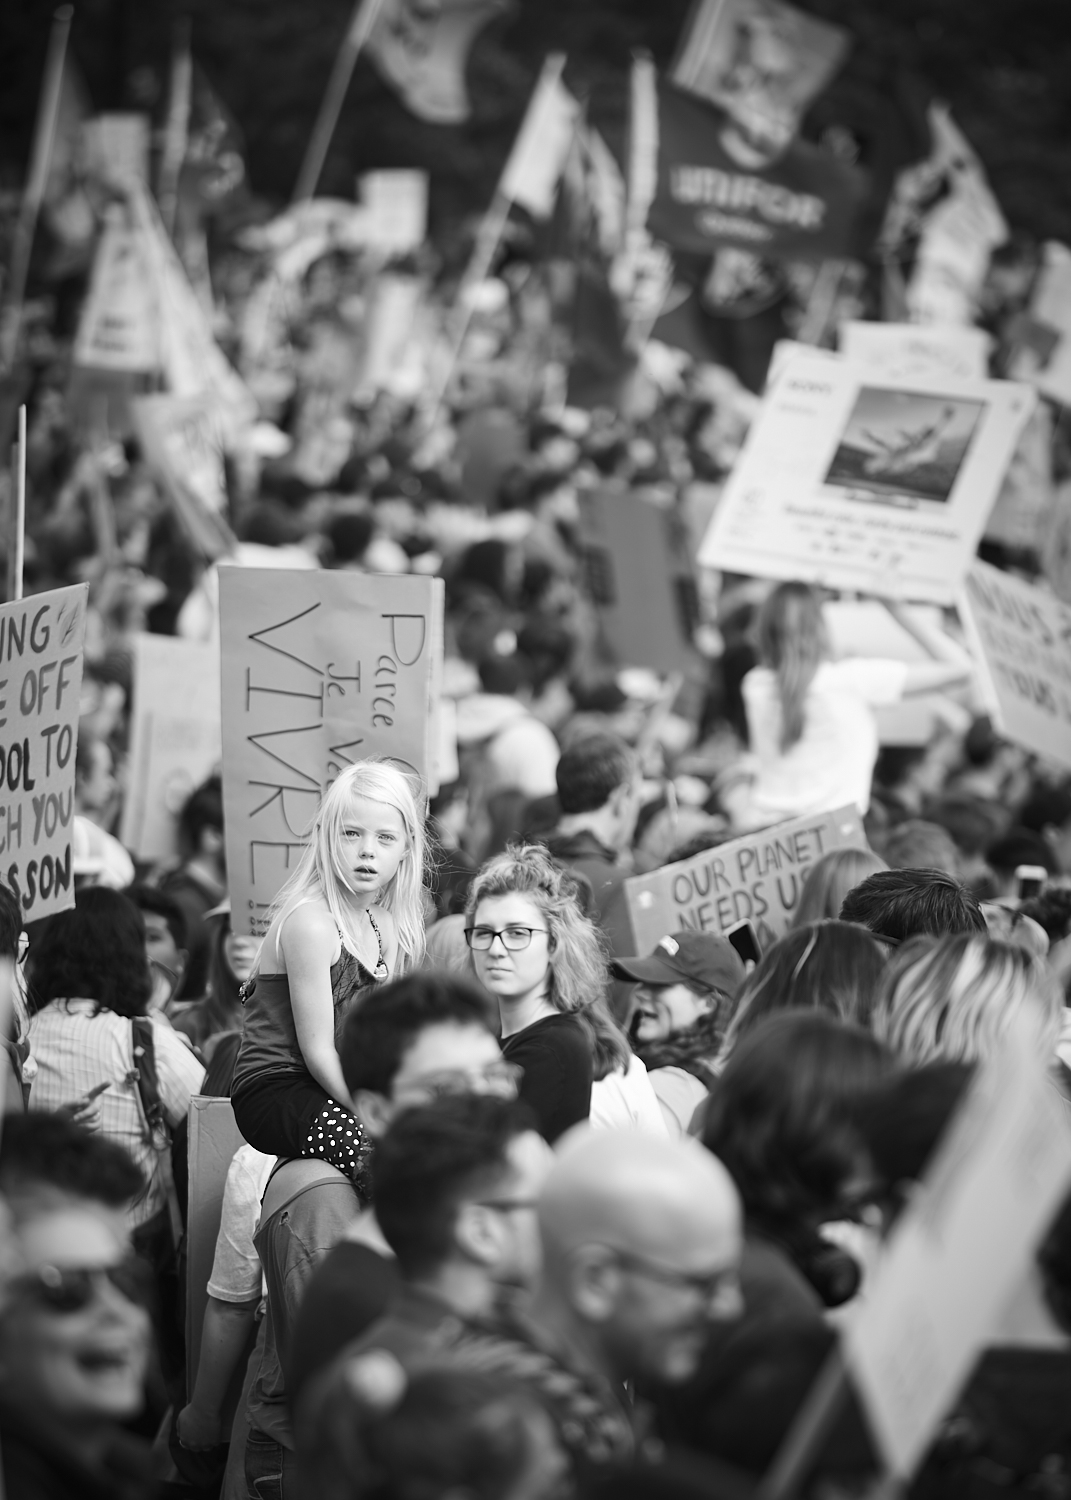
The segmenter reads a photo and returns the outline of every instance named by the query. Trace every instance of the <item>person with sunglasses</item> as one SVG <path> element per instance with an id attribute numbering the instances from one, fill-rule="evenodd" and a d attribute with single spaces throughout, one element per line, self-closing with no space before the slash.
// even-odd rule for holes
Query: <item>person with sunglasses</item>
<path id="1" fill-rule="evenodd" d="M 524 845 L 486 863 L 475 878 L 466 909 L 466 935 L 478 979 L 498 1001 L 503 1055 L 523 1071 L 519 1096 L 532 1109 L 544 1138 L 553 1144 L 568 1128 L 589 1117 L 593 1079 L 627 1068 L 631 1059 L 627 1042 L 611 1016 L 606 1002 L 607 969 L 597 930 L 579 908 L 574 878 L 557 867 L 542 848 Z"/>
<path id="2" fill-rule="evenodd" d="M 6 1115 L 0 1149 L 0 1189 L 8 1217 L 0 1248 L 0 1430 L 4 1492 L 8 1500 L 143 1500 L 153 1493 L 148 1448 L 123 1428 L 143 1410 L 151 1339 L 143 1263 L 131 1256 L 127 1207 L 142 1187 L 141 1172 L 121 1147 L 57 1114 Z"/>

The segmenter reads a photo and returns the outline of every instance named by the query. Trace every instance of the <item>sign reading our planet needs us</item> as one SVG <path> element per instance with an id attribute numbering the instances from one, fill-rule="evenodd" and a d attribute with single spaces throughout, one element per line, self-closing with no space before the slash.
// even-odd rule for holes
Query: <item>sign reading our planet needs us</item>
<path id="1" fill-rule="evenodd" d="M 75 906 L 72 861 L 75 768 L 88 586 L 80 583 L 0 606 L 0 878 L 19 901 L 27 920 L 35 920 Z"/>
<path id="2" fill-rule="evenodd" d="M 629 879 L 624 888 L 637 954 L 650 952 L 661 937 L 684 929 L 722 934 L 741 921 L 751 921 L 763 950 L 787 932 L 809 870 L 824 854 L 841 847 L 868 848 L 858 810 L 853 805 L 833 812 L 795 819 L 737 839 L 651 873 Z"/>

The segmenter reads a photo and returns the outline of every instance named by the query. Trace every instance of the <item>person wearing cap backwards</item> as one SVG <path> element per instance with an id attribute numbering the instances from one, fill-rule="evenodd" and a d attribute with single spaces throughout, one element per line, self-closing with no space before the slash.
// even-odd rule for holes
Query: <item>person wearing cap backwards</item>
<path id="1" fill-rule="evenodd" d="M 715 1076 L 714 1060 L 738 990 L 745 979 L 744 963 L 728 940 L 716 934 L 684 931 L 662 937 L 648 957 L 613 959 L 610 968 L 617 979 L 638 984 L 629 1030 L 634 1052 L 644 1063 L 671 1135 L 684 1135 L 697 1106 L 702 1103 Z"/>

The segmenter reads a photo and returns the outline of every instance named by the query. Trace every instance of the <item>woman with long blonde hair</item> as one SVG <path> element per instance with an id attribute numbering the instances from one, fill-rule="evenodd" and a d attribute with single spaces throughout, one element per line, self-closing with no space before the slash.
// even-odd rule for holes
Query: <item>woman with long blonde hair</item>
<path id="1" fill-rule="evenodd" d="M 739 827 L 761 827 L 799 816 L 819 814 L 853 804 L 863 813 L 867 810 L 879 742 L 873 709 L 915 693 L 935 691 L 965 682 L 970 670 L 969 658 L 943 634 L 893 603 L 885 602 L 891 614 L 923 647 L 932 660 L 920 663 L 862 658 L 833 659 L 819 593 L 808 584 L 793 581 L 776 586 L 761 608 L 758 620 L 759 665 L 746 675 L 742 685 L 751 749 L 758 763 L 752 786 L 738 794 L 730 811 Z"/>
<path id="2" fill-rule="evenodd" d="M 531 1106 L 544 1136 L 551 1141 L 589 1115 L 592 1083 L 617 1069 L 627 1070 L 631 1057 L 627 1040 L 611 1016 L 607 1002 L 608 970 L 596 927 L 580 910 L 573 878 L 554 864 L 542 847 L 526 846 L 512 849 L 486 863 L 473 881 L 466 909 L 466 934 L 478 978 L 499 1003 L 504 1056 L 523 1070 L 519 1096 Z"/>
<path id="3" fill-rule="evenodd" d="M 248 1143 L 268 1155 L 318 1157 L 363 1181 L 362 1129 L 351 1111 L 335 1040 L 344 1016 L 362 990 L 416 967 L 423 953 L 423 891 L 426 855 L 424 825 L 409 778 L 390 762 L 372 759 L 347 767 L 324 794 L 303 855 L 274 902 L 258 968 L 247 987 L 243 1037 L 235 1067 L 232 1097 L 236 1120 Z"/>

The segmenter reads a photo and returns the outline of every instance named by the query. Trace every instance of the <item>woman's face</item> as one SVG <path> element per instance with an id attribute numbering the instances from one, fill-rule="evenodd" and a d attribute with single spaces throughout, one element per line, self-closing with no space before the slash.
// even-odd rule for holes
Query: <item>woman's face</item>
<path id="1" fill-rule="evenodd" d="M 126 1263 L 129 1253 L 121 1215 L 73 1199 L 63 1206 L 49 1208 L 23 1225 L 17 1234 L 25 1264 L 39 1273 L 46 1267 L 56 1282 L 31 1279 L 14 1289 L 11 1303 L 0 1320 L 0 1388 L 41 1418 L 74 1430 L 104 1421 L 121 1421 L 136 1415 L 143 1406 L 143 1385 L 150 1344 L 150 1318 L 144 1307 L 128 1299 L 102 1272 Z M 49 1296 L 57 1283 L 65 1287 L 82 1281 L 86 1292 L 85 1306 L 57 1305 Z"/>
<path id="2" fill-rule="evenodd" d="M 347 870 L 350 889 L 357 895 L 373 899 L 393 878 L 407 852 L 408 842 L 404 820 L 398 809 L 388 804 L 364 796 L 354 796 L 342 825 L 342 863 Z"/>
<path id="3" fill-rule="evenodd" d="M 545 989 L 549 979 L 549 938 L 548 925 L 543 913 L 533 900 L 517 892 L 480 900 L 473 917 L 472 926 L 500 932 L 512 928 L 534 929 L 528 946 L 517 951 L 507 951 L 500 936 L 493 940 L 490 948 L 484 951 L 472 950 L 473 963 L 478 977 L 488 991 L 499 999 L 507 1002 L 522 1000 Z"/>
<path id="4" fill-rule="evenodd" d="M 226 963 L 236 981 L 240 984 L 245 983 L 250 977 L 261 947 L 262 939 L 234 934 L 229 926 L 223 940 L 223 952 Z"/>
<path id="5" fill-rule="evenodd" d="M 713 998 L 699 994 L 682 983 L 665 986 L 642 985 L 636 992 L 636 1009 L 631 1029 L 636 1040 L 642 1043 L 658 1042 L 689 1029 L 710 1012 Z"/>

